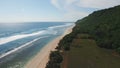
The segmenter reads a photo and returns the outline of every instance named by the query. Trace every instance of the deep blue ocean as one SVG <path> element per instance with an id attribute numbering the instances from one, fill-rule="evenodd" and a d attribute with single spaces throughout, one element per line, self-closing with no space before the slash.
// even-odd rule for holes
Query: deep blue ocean
<path id="1" fill-rule="evenodd" d="M 32 23 L 28 22 L 30 23 L 0 23 L 0 68 L 24 68 L 24 65 L 40 51 L 44 46 L 55 38 L 63 34 L 66 28 L 67 28 L 73 25 L 73 23 L 59 22 L 30 22 Z"/>

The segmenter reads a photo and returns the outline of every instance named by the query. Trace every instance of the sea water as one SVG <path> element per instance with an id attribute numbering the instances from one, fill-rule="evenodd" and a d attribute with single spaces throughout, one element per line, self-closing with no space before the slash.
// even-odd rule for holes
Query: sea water
<path id="1" fill-rule="evenodd" d="M 66 28 L 67 28 L 73 25 L 73 23 L 59 22 L 31 22 L 27 23 L 0 23 L 0 68 L 24 68 L 24 65 L 40 51 L 45 45 L 55 38 L 63 34 Z"/>

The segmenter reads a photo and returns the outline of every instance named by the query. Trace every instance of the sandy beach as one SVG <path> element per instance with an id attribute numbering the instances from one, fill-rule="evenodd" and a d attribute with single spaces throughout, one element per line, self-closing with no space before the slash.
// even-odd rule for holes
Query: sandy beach
<path id="1" fill-rule="evenodd" d="M 58 46 L 59 41 L 66 35 L 72 32 L 72 28 L 75 26 L 70 26 L 72 27 L 67 28 L 65 32 L 60 36 L 56 38 L 45 46 L 38 54 L 25 65 L 25 68 L 45 68 L 47 63 L 49 60 L 49 55 L 51 51 L 55 50 L 56 46 Z"/>

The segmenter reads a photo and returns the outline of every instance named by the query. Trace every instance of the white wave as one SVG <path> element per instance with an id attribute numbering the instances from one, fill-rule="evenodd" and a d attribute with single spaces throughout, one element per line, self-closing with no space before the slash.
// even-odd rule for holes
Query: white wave
<path id="1" fill-rule="evenodd" d="M 49 37 L 47 36 L 43 36 L 45 37 L 41 37 L 33 40 L 25 44 L 13 49 L 14 50 L 9 51 L 5 53 L 0 56 L 0 59 L 8 55 L 10 55 L 10 54 L 15 52 L 18 51 L 18 50 L 23 48 L 29 45 L 38 40 L 42 38 Z"/>
<path id="2" fill-rule="evenodd" d="M 10 37 L 0 38 L 0 45 L 8 43 L 16 40 L 28 37 L 38 35 L 42 34 L 46 31 L 44 30 L 42 31 L 41 31 L 29 34 L 23 34 L 11 36 Z"/>
<path id="3" fill-rule="evenodd" d="M 66 23 L 68 24 L 56 26 L 48 27 L 50 29 L 59 28 L 63 27 L 72 26 L 74 24 L 72 23 Z"/>
<path id="4" fill-rule="evenodd" d="M 54 30 L 53 29 L 55 28 L 66 27 L 74 24 L 70 23 L 66 23 L 68 24 L 56 26 L 48 27 L 48 28 L 47 32 L 46 30 L 40 31 L 34 33 L 28 34 L 21 34 L 8 37 L 0 38 L 0 45 L 2 45 L 16 40 L 28 37 L 38 35 L 45 33 L 51 34 L 55 34 L 58 33 Z"/>
<path id="5" fill-rule="evenodd" d="M 28 37 L 38 35 L 47 34 L 45 33 L 50 34 L 57 34 L 57 31 L 53 29 L 57 28 L 68 27 L 73 25 L 73 23 L 68 23 L 70 24 L 66 23 L 68 24 L 56 26 L 48 27 L 48 29 L 46 30 L 39 31 L 34 33 L 28 34 L 24 34 L 16 35 L 4 38 L 0 38 L 0 45 L 8 43 L 16 40 Z M 15 52 L 20 49 L 21 49 L 26 46 L 40 39 L 41 38 L 45 38 L 45 37 L 41 37 L 36 39 L 35 39 L 25 44 L 13 49 L 13 50 L 7 52 L 1 55 L 0 54 L 0 58 L 2 58 L 10 54 Z M 47 37 L 49 36 L 45 36 Z"/>

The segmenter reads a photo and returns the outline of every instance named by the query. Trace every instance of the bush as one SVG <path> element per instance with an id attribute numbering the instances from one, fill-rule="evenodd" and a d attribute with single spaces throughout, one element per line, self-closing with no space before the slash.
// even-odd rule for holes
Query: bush
<path id="1" fill-rule="evenodd" d="M 49 56 L 50 59 L 46 66 L 46 68 L 60 68 L 60 64 L 62 63 L 63 59 L 63 58 L 59 51 L 52 51 L 50 54 L 50 58 Z"/>

